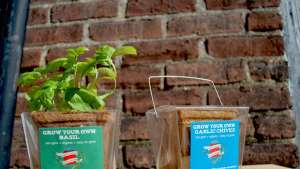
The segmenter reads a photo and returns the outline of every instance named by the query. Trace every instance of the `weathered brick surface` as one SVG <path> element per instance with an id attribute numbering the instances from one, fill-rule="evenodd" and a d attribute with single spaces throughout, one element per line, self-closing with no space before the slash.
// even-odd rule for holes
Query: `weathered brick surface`
<path id="1" fill-rule="evenodd" d="M 151 148 L 150 146 L 144 147 L 146 146 L 133 146 L 129 145 L 125 147 L 125 155 L 126 159 L 125 164 L 127 167 L 142 168 L 150 168 L 155 165 L 154 159 Z"/>
<path id="2" fill-rule="evenodd" d="M 198 56 L 198 40 L 196 39 L 185 39 L 181 40 L 175 39 L 177 40 L 161 40 L 146 42 L 133 43 L 132 45 L 136 47 L 138 50 L 138 56 L 136 57 L 126 57 L 123 62 L 125 65 L 130 64 L 141 64 L 154 63 L 158 63 L 170 60 L 173 61 L 181 60 L 194 59 Z"/>
<path id="3" fill-rule="evenodd" d="M 121 68 L 118 75 L 118 82 L 122 88 L 148 88 L 148 78 L 149 76 L 160 75 L 163 69 L 163 67 L 159 66 L 148 66 L 142 65 L 144 66 L 133 66 Z M 158 86 L 159 88 L 160 83 L 160 79 L 154 79 L 152 82 L 153 86 Z"/>
<path id="4" fill-rule="evenodd" d="M 32 8 L 34 9 L 30 9 L 28 21 L 29 26 L 30 25 L 39 24 L 43 24 L 47 23 L 48 17 L 48 9 L 46 8 Z"/>
<path id="5" fill-rule="evenodd" d="M 291 105 L 289 93 L 287 87 L 282 86 L 284 87 L 279 86 L 275 87 L 269 86 L 243 86 L 239 88 L 235 87 L 219 88 L 219 93 L 221 97 L 221 98 L 225 98 L 227 99 L 223 99 L 224 104 L 227 105 L 233 105 L 248 106 L 253 110 L 273 110 L 271 109 L 279 110 L 286 109 L 290 107 Z M 214 105 L 219 104 L 218 99 L 214 91 L 210 91 L 208 95 L 208 100 L 209 104 L 213 104 Z"/>
<path id="6" fill-rule="evenodd" d="M 183 12 L 192 12 L 196 10 L 196 0 L 166 0 L 168 1 L 162 0 L 151 1 L 147 0 L 129 0 L 128 2 L 126 15 L 129 16 L 153 15 L 158 14 L 167 14 Z"/>
<path id="7" fill-rule="evenodd" d="M 31 0 L 31 2 L 33 5 L 38 4 L 53 4 L 58 2 L 62 2 L 75 1 L 79 1 L 77 0 Z"/>
<path id="8" fill-rule="evenodd" d="M 244 56 L 279 56 L 283 55 L 284 52 L 283 47 L 283 41 L 282 37 L 278 36 L 234 36 L 230 37 L 216 37 L 208 38 L 207 45 L 208 53 L 213 56 L 219 58 L 233 57 Z"/>
<path id="9" fill-rule="evenodd" d="M 193 76 L 205 78 L 208 78 L 212 80 L 217 84 L 223 84 L 242 81 L 246 78 L 241 61 L 216 62 L 208 60 L 204 61 L 203 59 L 203 61 L 196 63 L 180 63 L 167 65 L 166 72 L 167 75 L 176 75 Z M 170 78 L 168 79 L 167 80 L 167 85 L 191 85 L 207 83 L 202 81 L 196 80 L 186 80 L 180 79 Z"/>
<path id="10" fill-rule="evenodd" d="M 247 132 L 246 136 L 249 137 L 254 137 L 255 135 L 255 128 L 253 122 L 253 121 L 250 117 L 248 120 L 246 132 Z"/>
<path id="11" fill-rule="evenodd" d="M 248 0 L 248 5 L 250 8 L 254 8 L 269 7 L 278 7 L 280 4 L 281 0 Z"/>
<path id="12" fill-rule="evenodd" d="M 282 20 L 281 15 L 277 12 L 253 12 L 248 15 L 247 20 L 248 26 L 248 30 L 253 31 L 269 31 L 273 30 L 282 29 Z"/>
<path id="13" fill-rule="evenodd" d="M 224 10 L 242 8 L 251 8 L 268 7 L 276 7 L 280 5 L 280 0 L 205 0 L 207 9 L 212 10 Z"/>
<path id="14" fill-rule="evenodd" d="M 286 61 L 250 61 L 249 64 L 249 69 L 252 79 L 259 81 L 267 80 L 271 80 L 280 81 L 278 82 L 286 81 L 288 78 L 288 65 Z"/>
<path id="15" fill-rule="evenodd" d="M 28 69 L 40 66 L 41 58 L 41 51 L 42 53 L 41 49 L 33 49 L 29 50 L 24 50 L 23 53 L 22 61 L 21 66 L 22 69 Z"/>
<path id="16" fill-rule="evenodd" d="M 52 48 L 48 50 L 46 58 L 46 62 L 48 63 L 53 60 L 60 57 L 66 56 L 67 52 L 67 50 L 66 52 L 67 48 Z"/>
<path id="17" fill-rule="evenodd" d="M 12 166 L 16 164 L 21 167 L 28 167 L 30 163 L 29 162 L 29 158 L 28 158 L 24 135 L 23 130 L 22 124 L 20 119 L 18 117 L 14 122 L 13 136 L 11 152 L 12 155 L 10 161 L 10 165 Z"/>
<path id="18" fill-rule="evenodd" d="M 57 2 L 54 0 L 32 0 L 31 3 L 36 4 L 34 3 L 38 4 L 49 3 L 54 1 Z"/>
<path id="19" fill-rule="evenodd" d="M 17 114 L 15 114 L 18 118 L 22 112 L 29 111 L 29 107 L 25 98 L 26 97 L 20 96 L 17 97 L 16 106 L 16 111 L 15 113 Z"/>
<path id="20" fill-rule="evenodd" d="M 158 19 L 145 19 L 147 20 L 138 21 L 134 20 L 115 22 L 102 22 L 94 24 L 91 25 L 90 30 L 90 35 L 91 39 L 101 41 L 125 40 L 128 39 L 139 39 L 158 38 L 162 36 L 161 23 L 162 22 Z"/>
<path id="21" fill-rule="evenodd" d="M 19 148 L 17 149 L 12 149 L 11 153 L 12 155 L 10 161 L 10 165 L 12 166 L 16 164 L 17 164 L 18 167 L 24 167 L 29 168 L 30 164 L 29 158 L 28 156 L 27 149 L 25 148 Z"/>
<path id="22" fill-rule="evenodd" d="M 67 26 L 54 27 L 36 28 L 31 28 L 27 29 L 26 38 L 26 46 L 39 46 L 51 44 L 60 43 L 73 42 L 77 42 L 81 40 L 82 38 L 83 30 L 82 25 L 76 24 L 75 25 Z"/>
<path id="23" fill-rule="evenodd" d="M 97 18 L 110 17 L 117 16 L 118 8 L 118 1 L 116 0 L 97 0 L 99 1 L 85 3 L 83 2 L 69 4 L 63 5 L 58 5 L 52 8 L 51 13 L 52 13 L 52 17 L 51 17 L 53 22 L 62 22 L 71 21 L 82 20 L 86 19 Z"/>
<path id="24" fill-rule="evenodd" d="M 262 140 L 275 139 L 279 139 L 294 138 L 295 136 L 296 127 L 295 120 L 293 119 L 289 116 L 262 116 L 255 119 L 254 118 L 254 122 L 256 130 L 256 135 L 258 139 Z"/>
<path id="25" fill-rule="evenodd" d="M 295 124 L 293 116 L 288 113 L 292 107 L 287 86 L 288 76 L 288 63 L 283 59 L 284 52 L 282 28 L 283 21 L 278 8 L 281 0 L 121 0 L 32 0 L 30 10 L 25 49 L 21 67 L 22 71 L 28 70 L 62 56 L 66 55 L 66 49 L 70 47 L 87 46 L 91 50 L 83 55 L 80 60 L 92 55 L 99 44 L 108 43 L 113 46 L 128 44 L 135 46 L 138 50 L 138 56 L 116 59 L 118 71 L 117 93 L 107 103 L 108 108 L 118 109 L 123 115 L 121 125 L 121 144 L 119 154 L 123 157 L 118 160 L 118 166 L 123 169 L 127 168 L 145 169 L 154 168 L 154 160 L 151 149 L 147 127 L 145 112 L 153 108 L 148 87 L 148 75 L 184 75 L 202 77 L 212 79 L 216 84 L 225 105 L 250 106 L 250 117 L 247 129 L 245 160 L 245 164 L 273 163 L 295 168 L 299 163 L 296 146 L 291 143 L 295 135 Z M 152 80 L 156 105 L 196 105 L 219 104 L 215 93 L 209 85 L 203 82 L 179 79 L 162 78 Z M 24 98 L 20 93 L 17 101 L 16 120 L 11 165 L 14 169 L 27 168 L 29 164 L 23 138 L 20 120 L 20 112 L 29 110 Z M 103 81 L 99 85 L 99 92 L 112 88 L 112 82 Z M 28 88 L 21 87 L 18 92 L 27 92 Z M 271 144 L 274 142 L 282 144 Z"/>
<path id="26" fill-rule="evenodd" d="M 299 159 L 297 151 L 297 146 L 293 144 L 254 144 L 245 147 L 244 160 L 244 165 L 257 164 L 276 164 L 285 166 L 293 168 L 297 167 L 299 164 Z"/>
<path id="27" fill-rule="evenodd" d="M 158 106 L 161 105 L 198 105 L 203 103 L 204 95 L 204 90 L 190 89 L 192 90 L 181 90 L 159 91 L 153 91 L 156 105 Z M 126 93 L 124 99 L 125 109 L 126 111 L 136 113 L 143 114 L 147 111 L 153 108 L 153 106 L 150 95 L 149 91 L 144 91 L 146 92 L 134 92 L 136 93 L 130 92 Z"/>
<path id="28" fill-rule="evenodd" d="M 168 22 L 168 36 L 189 35 L 193 34 L 202 35 L 210 34 L 223 33 L 234 33 L 241 32 L 243 29 L 243 24 L 244 26 L 242 15 L 241 13 L 232 13 L 224 14 L 220 13 L 222 14 L 210 14 L 206 15 L 190 16 L 177 17 Z M 187 26 L 181 26 L 183 25 L 189 25 Z"/>
<path id="29" fill-rule="evenodd" d="M 223 9 L 227 9 L 242 8 L 246 8 L 247 4 L 247 0 L 205 0 L 207 9 L 212 9 L 216 10 Z"/>
<path id="30" fill-rule="evenodd" d="M 148 131 L 146 126 L 146 122 L 147 122 L 145 117 L 127 117 L 122 120 L 121 127 L 121 140 L 136 140 L 140 139 L 142 140 L 149 139 Z"/>
<path id="31" fill-rule="evenodd" d="M 25 138 L 23 130 L 23 125 L 22 127 L 21 119 L 17 118 L 19 119 L 15 119 L 14 123 L 13 134 L 13 145 L 14 145 L 13 147 L 14 149 L 21 148 L 26 146 L 25 142 Z"/>
<path id="32" fill-rule="evenodd" d="M 64 47 L 62 48 L 50 48 L 47 53 L 46 60 L 47 64 L 48 63 L 53 60 L 57 58 L 66 56 L 67 52 L 67 49 L 69 49 Z M 87 46 L 89 49 L 89 51 L 88 51 L 84 54 L 79 57 L 79 60 L 83 60 L 88 57 L 90 57 L 94 55 L 95 51 L 98 46 Z M 68 47 L 70 48 L 74 48 L 79 46 L 72 46 L 74 47 Z"/>

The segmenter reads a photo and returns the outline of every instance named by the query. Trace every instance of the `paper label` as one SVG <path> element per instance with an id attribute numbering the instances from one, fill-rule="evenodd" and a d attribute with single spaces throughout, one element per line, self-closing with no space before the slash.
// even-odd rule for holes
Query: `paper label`
<path id="1" fill-rule="evenodd" d="M 193 122 L 190 129 L 191 135 L 191 149 L 190 168 L 193 169 L 238 169 L 239 155 L 239 148 L 240 126 L 240 121 L 236 120 L 231 121 L 226 121 L 204 122 Z"/>
<path id="2" fill-rule="evenodd" d="M 87 126 L 83 127 L 79 127 L 57 128 L 40 128 L 39 131 L 40 161 L 41 169 L 104 169 L 104 165 L 103 134 L 103 130 L 101 126 Z"/>

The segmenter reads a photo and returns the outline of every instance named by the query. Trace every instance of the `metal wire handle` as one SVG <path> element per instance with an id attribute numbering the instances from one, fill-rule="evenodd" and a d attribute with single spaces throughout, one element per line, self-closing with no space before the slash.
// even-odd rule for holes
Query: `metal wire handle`
<path id="1" fill-rule="evenodd" d="M 209 79 L 195 77 L 187 76 L 177 76 L 167 75 L 163 75 L 161 76 L 150 76 L 148 79 L 150 93 L 151 97 L 154 110 L 156 114 L 157 117 L 158 115 L 158 113 L 157 112 L 155 103 L 153 95 L 151 83 L 151 79 L 156 78 L 163 78 L 161 77 L 170 78 L 179 78 L 190 79 L 206 81 L 212 84 L 213 87 L 215 91 L 219 101 L 222 106 L 223 106 L 223 103 L 221 99 L 218 91 L 213 81 Z"/>

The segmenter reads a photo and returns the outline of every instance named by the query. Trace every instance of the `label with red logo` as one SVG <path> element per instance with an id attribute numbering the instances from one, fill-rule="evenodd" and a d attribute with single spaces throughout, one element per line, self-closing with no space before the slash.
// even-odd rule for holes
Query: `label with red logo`
<path id="1" fill-rule="evenodd" d="M 231 121 L 199 122 L 193 122 L 191 125 L 191 149 L 190 168 L 193 169 L 238 169 L 239 157 L 239 148 L 240 126 L 240 121 L 236 120 Z"/>
<path id="2" fill-rule="evenodd" d="M 40 157 L 40 161 L 41 169 L 100 169 L 104 169 L 103 134 L 102 127 L 98 126 L 87 126 L 83 127 L 79 127 L 57 128 L 41 128 L 39 131 L 39 139 Z"/>

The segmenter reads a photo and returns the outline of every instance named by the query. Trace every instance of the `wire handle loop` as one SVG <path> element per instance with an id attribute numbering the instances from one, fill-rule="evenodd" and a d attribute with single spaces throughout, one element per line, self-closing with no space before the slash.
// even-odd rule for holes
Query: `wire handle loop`
<path id="1" fill-rule="evenodd" d="M 205 81 L 211 83 L 215 91 L 221 106 L 223 106 L 223 103 L 221 99 L 218 91 L 213 81 L 209 79 L 195 77 L 187 76 L 179 76 L 167 75 L 163 75 L 161 76 L 150 76 L 148 79 L 150 93 L 151 97 L 154 110 L 157 117 L 158 117 L 158 115 L 154 99 L 153 92 L 152 93 L 151 79 L 158 78 L 164 78 L 162 77 L 169 78 L 178 78 L 191 79 Z"/>

